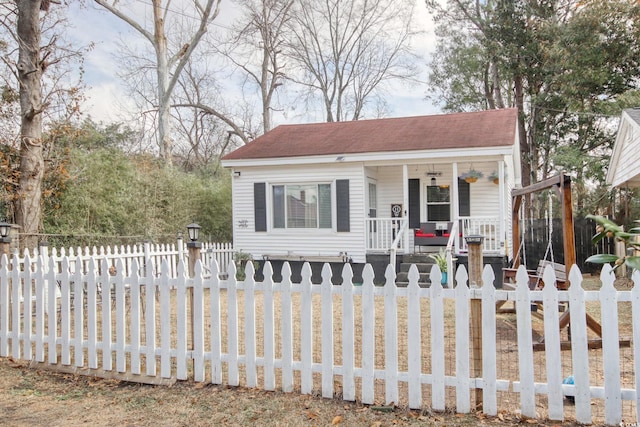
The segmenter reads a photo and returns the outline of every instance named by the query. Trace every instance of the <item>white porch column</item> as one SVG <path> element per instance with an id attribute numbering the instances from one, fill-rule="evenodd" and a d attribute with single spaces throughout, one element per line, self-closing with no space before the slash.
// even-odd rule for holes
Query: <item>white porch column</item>
<path id="1" fill-rule="evenodd" d="M 409 174 L 408 173 L 408 165 L 403 163 L 403 213 L 402 213 L 404 220 L 408 222 L 408 202 L 409 198 L 408 185 Z M 409 227 L 406 227 L 404 231 L 404 254 L 408 253 L 409 249 Z"/>
<path id="2" fill-rule="evenodd" d="M 458 235 L 462 230 L 460 229 L 459 212 L 459 199 L 458 176 L 458 163 L 453 161 L 452 168 L 452 191 L 451 200 L 453 205 L 452 208 L 452 215 L 453 221 L 458 223 Z M 454 246 L 456 254 L 460 252 L 460 245 L 459 238 L 456 236 L 454 239 Z"/>
<path id="3" fill-rule="evenodd" d="M 501 245 L 500 252 L 501 256 L 506 254 L 507 240 L 505 223 L 507 215 L 505 210 L 507 205 L 506 202 L 508 196 L 506 193 L 507 185 L 506 187 L 505 164 L 504 160 L 500 160 L 498 163 L 499 189 L 499 233 Z"/>

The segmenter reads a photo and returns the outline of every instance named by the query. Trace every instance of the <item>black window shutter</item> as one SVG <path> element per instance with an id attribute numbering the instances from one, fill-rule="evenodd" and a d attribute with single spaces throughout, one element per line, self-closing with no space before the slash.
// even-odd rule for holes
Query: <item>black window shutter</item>
<path id="1" fill-rule="evenodd" d="M 420 179 L 408 179 L 408 214 L 409 228 L 420 228 Z"/>
<path id="2" fill-rule="evenodd" d="M 458 189 L 459 211 L 459 216 L 470 216 L 470 184 L 466 182 L 466 181 L 462 179 L 458 179 Z"/>
<path id="3" fill-rule="evenodd" d="M 267 231 L 266 208 L 266 183 L 254 183 L 254 205 L 255 227 L 255 232 Z"/>
<path id="4" fill-rule="evenodd" d="M 350 232 L 350 209 L 349 186 L 349 180 L 336 180 L 336 200 L 337 230 L 339 232 Z"/>

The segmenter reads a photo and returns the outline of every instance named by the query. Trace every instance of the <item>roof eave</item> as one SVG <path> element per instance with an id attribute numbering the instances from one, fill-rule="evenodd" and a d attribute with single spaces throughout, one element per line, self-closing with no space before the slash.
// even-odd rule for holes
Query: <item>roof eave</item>
<path id="1" fill-rule="evenodd" d="M 421 159 L 428 159 L 430 160 L 457 157 L 472 157 L 508 155 L 513 154 L 513 145 L 500 146 L 446 149 L 416 150 L 364 153 L 335 154 L 316 156 L 282 157 L 246 159 L 230 159 L 221 161 L 222 166 L 227 168 L 236 167 L 259 166 L 273 166 L 285 164 L 292 165 L 330 163 L 338 162 L 342 163 L 357 162 L 374 162 L 415 161 Z"/>

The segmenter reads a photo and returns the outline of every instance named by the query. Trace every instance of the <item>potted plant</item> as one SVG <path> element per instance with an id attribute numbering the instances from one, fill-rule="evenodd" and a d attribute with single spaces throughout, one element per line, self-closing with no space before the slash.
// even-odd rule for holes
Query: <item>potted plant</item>
<path id="1" fill-rule="evenodd" d="M 234 253 L 234 261 L 237 267 L 236 278 L 238 280 L 244 280 L 246 277 L 245 270 L 247 262 L 254 262 L 251 254 L 244 252 L 241 250 Z"/>
<path id="2" fill-rule="evenodd" d="M 488 177 L 489 181 L 492 181 L 495 185 L 499 184 L 499 180 L 500 178 L 497 172 L 495 171 L 493 171 Z"/>
<path id="3" fill-rule="evenodd" d="M 439 253 L 434 254 L 430 254 L 429 257 L 433 259 L 440 270 L 442 274 L 441 283 L 444 286 L 447 282 L 447 275 L 448 271 L 447 264 L 447 254 L 445 250 L 441 248 Z M 452 262 L 456 260 L 456 258 L 452 258 Z"/>
<path id="4" fill-rule="evenodd" d="M 470 170 L 464 173 L 459 177 L 464 180 L 468 183 L 472 183 L 476 182 L 479 178 L 483 177 L 483 173 L 480 171 L 474 169 L 470 169 Z"/>

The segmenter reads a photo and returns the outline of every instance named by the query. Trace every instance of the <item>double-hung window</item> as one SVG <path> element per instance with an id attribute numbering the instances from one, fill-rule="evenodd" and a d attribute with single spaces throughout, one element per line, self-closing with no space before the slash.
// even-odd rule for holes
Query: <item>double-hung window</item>
<path id="1" fill-rule="evenodd" d="M 328 229 L 332 228 L 332 203 L 331 184 L 321 183 L 316 184 L 272 185 L 273 215 L 273 227 L 281 229 L 284 228 L 315 228 Z"/>
<path id="2" fill-rule="evenodd" d="M 427 221 L 450 221 L 450 194 L 448 186 L 427 186 Z"/>

